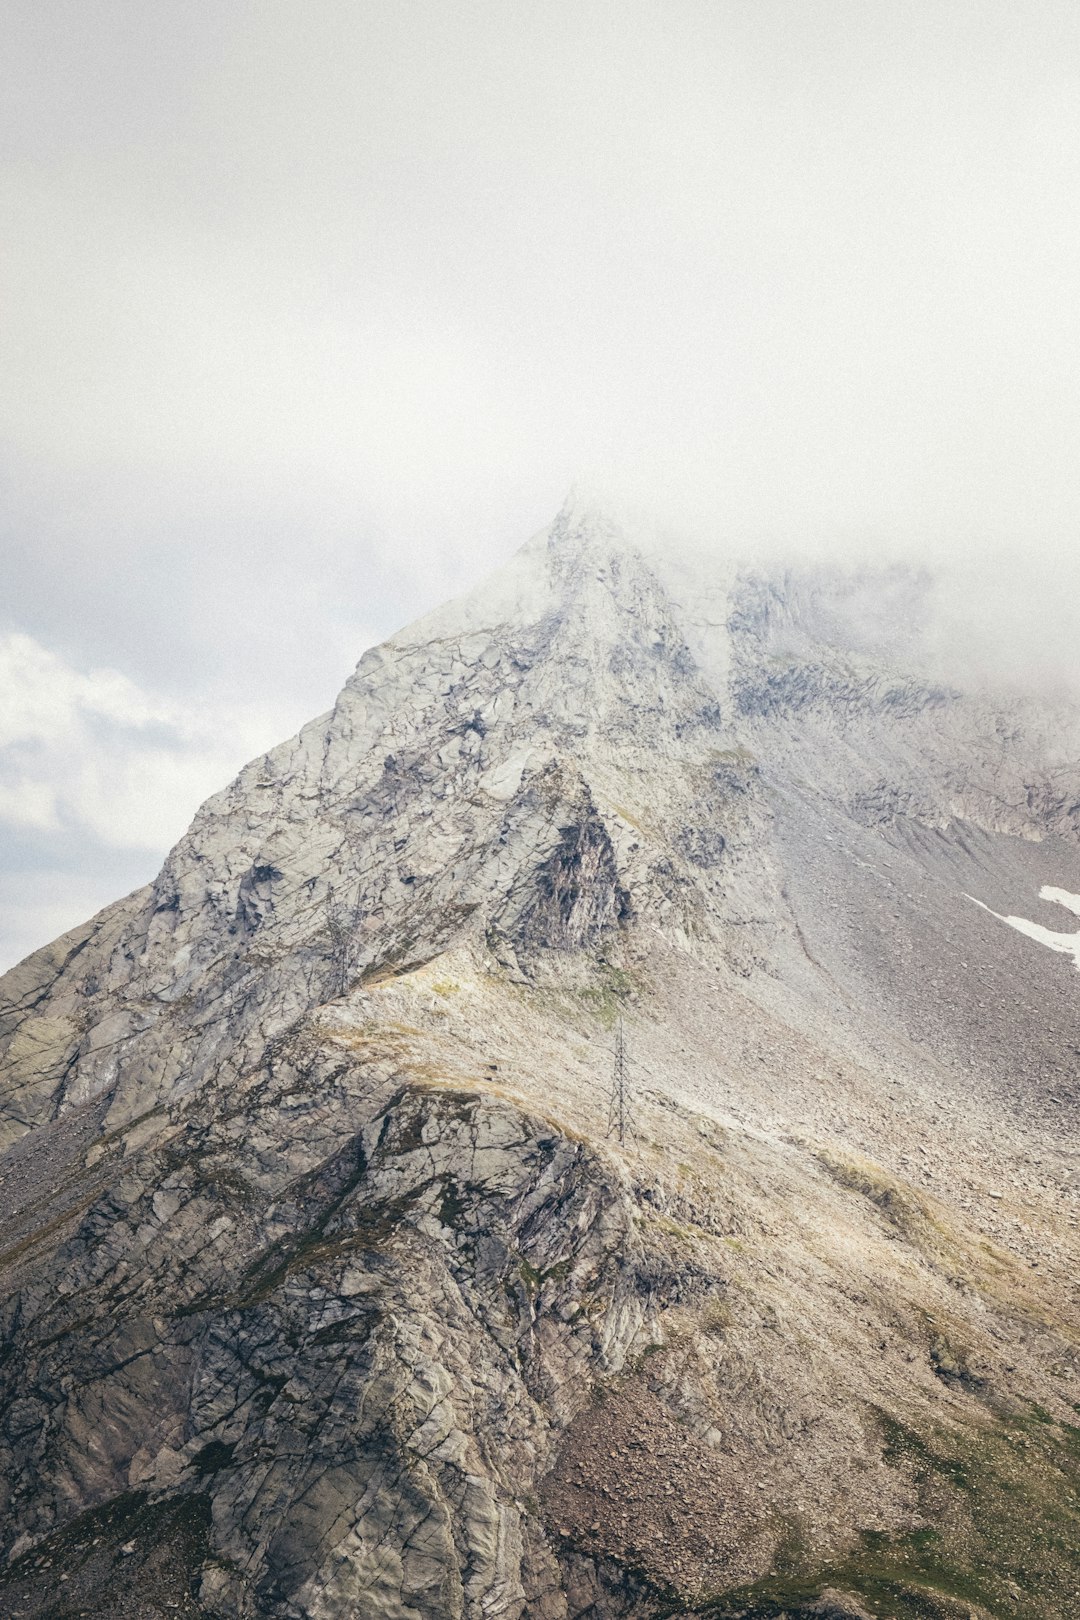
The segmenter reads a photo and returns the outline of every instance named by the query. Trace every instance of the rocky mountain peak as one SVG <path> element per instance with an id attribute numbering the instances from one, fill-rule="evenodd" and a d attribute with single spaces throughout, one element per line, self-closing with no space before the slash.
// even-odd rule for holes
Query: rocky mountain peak
<path id="1" fill-rule="evenodd" d="M 1060 945 L 1061 908 L 1080 910 L 1080 776 L 1057 713 L 1009 708 L 928 675 L 910 651 L 926 592 L 908 575 L 753 569 L 671 552 L 577 496 L 496 577 L 365 654 L 331 711 L 252 764 L 201 809 L 153 883 L 27 960 L 0 981 L 3 1340 L 0 1429 L 7 1562 L 0 1593 L 12 1613 L 153 1616 L 550 1620 L 885 1612 L 961 1616 L 1065 1617 L 1080 1578 L 1074 1505 L 1059 1490 L 1071 1453 L 1077 1361 L 1069 1137 L 1077 1112 L 1074 954 Z M 621 1018 L 629 1057 L 630 1125 L 621 1142 L 610 1130 L 614 1023 Z M 1038 1572 L 1014 1601 L 1020 1566 Z"/>

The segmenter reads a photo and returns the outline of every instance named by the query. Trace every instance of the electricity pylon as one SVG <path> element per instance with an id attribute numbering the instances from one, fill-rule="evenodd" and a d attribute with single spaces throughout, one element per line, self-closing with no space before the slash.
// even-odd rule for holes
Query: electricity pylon
<path id="1" fill-rule="evenodd" d="M 617 1023 L 612 1083 L 609 1104 L 607 1136 L 617 1135 L 619 1142 L 624 1143 L 626 1133 L 631 1124 L 627 1095 L 626 1060 L 623 1018 L 620 1013 Z"/>

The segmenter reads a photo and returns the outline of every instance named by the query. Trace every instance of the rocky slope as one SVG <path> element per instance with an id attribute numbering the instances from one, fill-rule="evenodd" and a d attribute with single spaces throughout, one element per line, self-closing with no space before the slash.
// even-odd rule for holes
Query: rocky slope
<path id="1" fill-rule="evenodd" d="M 367 653 L 333 709 L 206 804 L 153 883 L 23 963 L 1 981 L 2 1607 L 15 1616 L 284 1616 L 291 1620 L 719 1616 L 1068 1617 L 1080 1612 L 1076 1254 L 1077 983 L 1073 959 L 1002 919 L 1066 931 L 1080 883 L 1079 717 L 954 689 L 919 655 L 920 582 L 900 575 L 761 574 L 646 555 L 604 517 L 570 506 L 489 585 Z M 633 1123 L 625 1142 L 607 1134 L 613 1021 L 625 1020 Z"/>

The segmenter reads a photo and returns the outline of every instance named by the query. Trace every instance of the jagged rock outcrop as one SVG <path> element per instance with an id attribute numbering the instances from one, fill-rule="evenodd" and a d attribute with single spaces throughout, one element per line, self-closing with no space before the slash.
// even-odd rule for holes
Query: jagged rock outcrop
<path id="1" fill-rule="evenodd" d="M 714 1616 L 1070 1617 L 1080 1589 L 1076 1456 L 1076 985 L 1072 963 L 1001 920 L 1055 915 L 1040 886 L 1080 894 L 1078 717 L 956 690 L 914 654 L 921 582 L 905 577 L 694 575 L 635 548 L 607 519 L 571 506 L 490 585 L 367 653 L 333 709 L 204 805 L 154 883 L 28 960 L 3 979 L 0 1195 L 2 1604 L 13 1615 L 280 1617 L 284 1620 Z M 611 1023 L 626 1019 L 633 1127 L 622 1144 L 607 1135 Z"/>

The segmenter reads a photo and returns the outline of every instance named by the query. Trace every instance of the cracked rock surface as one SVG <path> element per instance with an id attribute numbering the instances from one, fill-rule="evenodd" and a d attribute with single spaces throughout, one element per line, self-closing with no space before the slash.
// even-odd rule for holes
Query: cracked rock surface
<path id="1" fill-rule="evenodd" d="M 1044 887 L 1080 895 L 1080 721 L 1074 712 L 952 687 L 918 650 L 919 581 L 684 567 L 641 551 L 605 517 L 570 506 L 493 581 L 366 654 L 335 706 L 205 804 L 155 881 L 21 964 L 0 981 L 0 1611 L 11 1616 L 319 1620 L 659 1620 L 663 1616 L 1065 1620 L 1080 1612 L 1077 1261 L 1077 982 L 1074 963 L 1001 919 L 1071 927 Z M 608 1133 L 614 1020 L 622 1017 L 629 1061 L 630 1131 Z"/>

